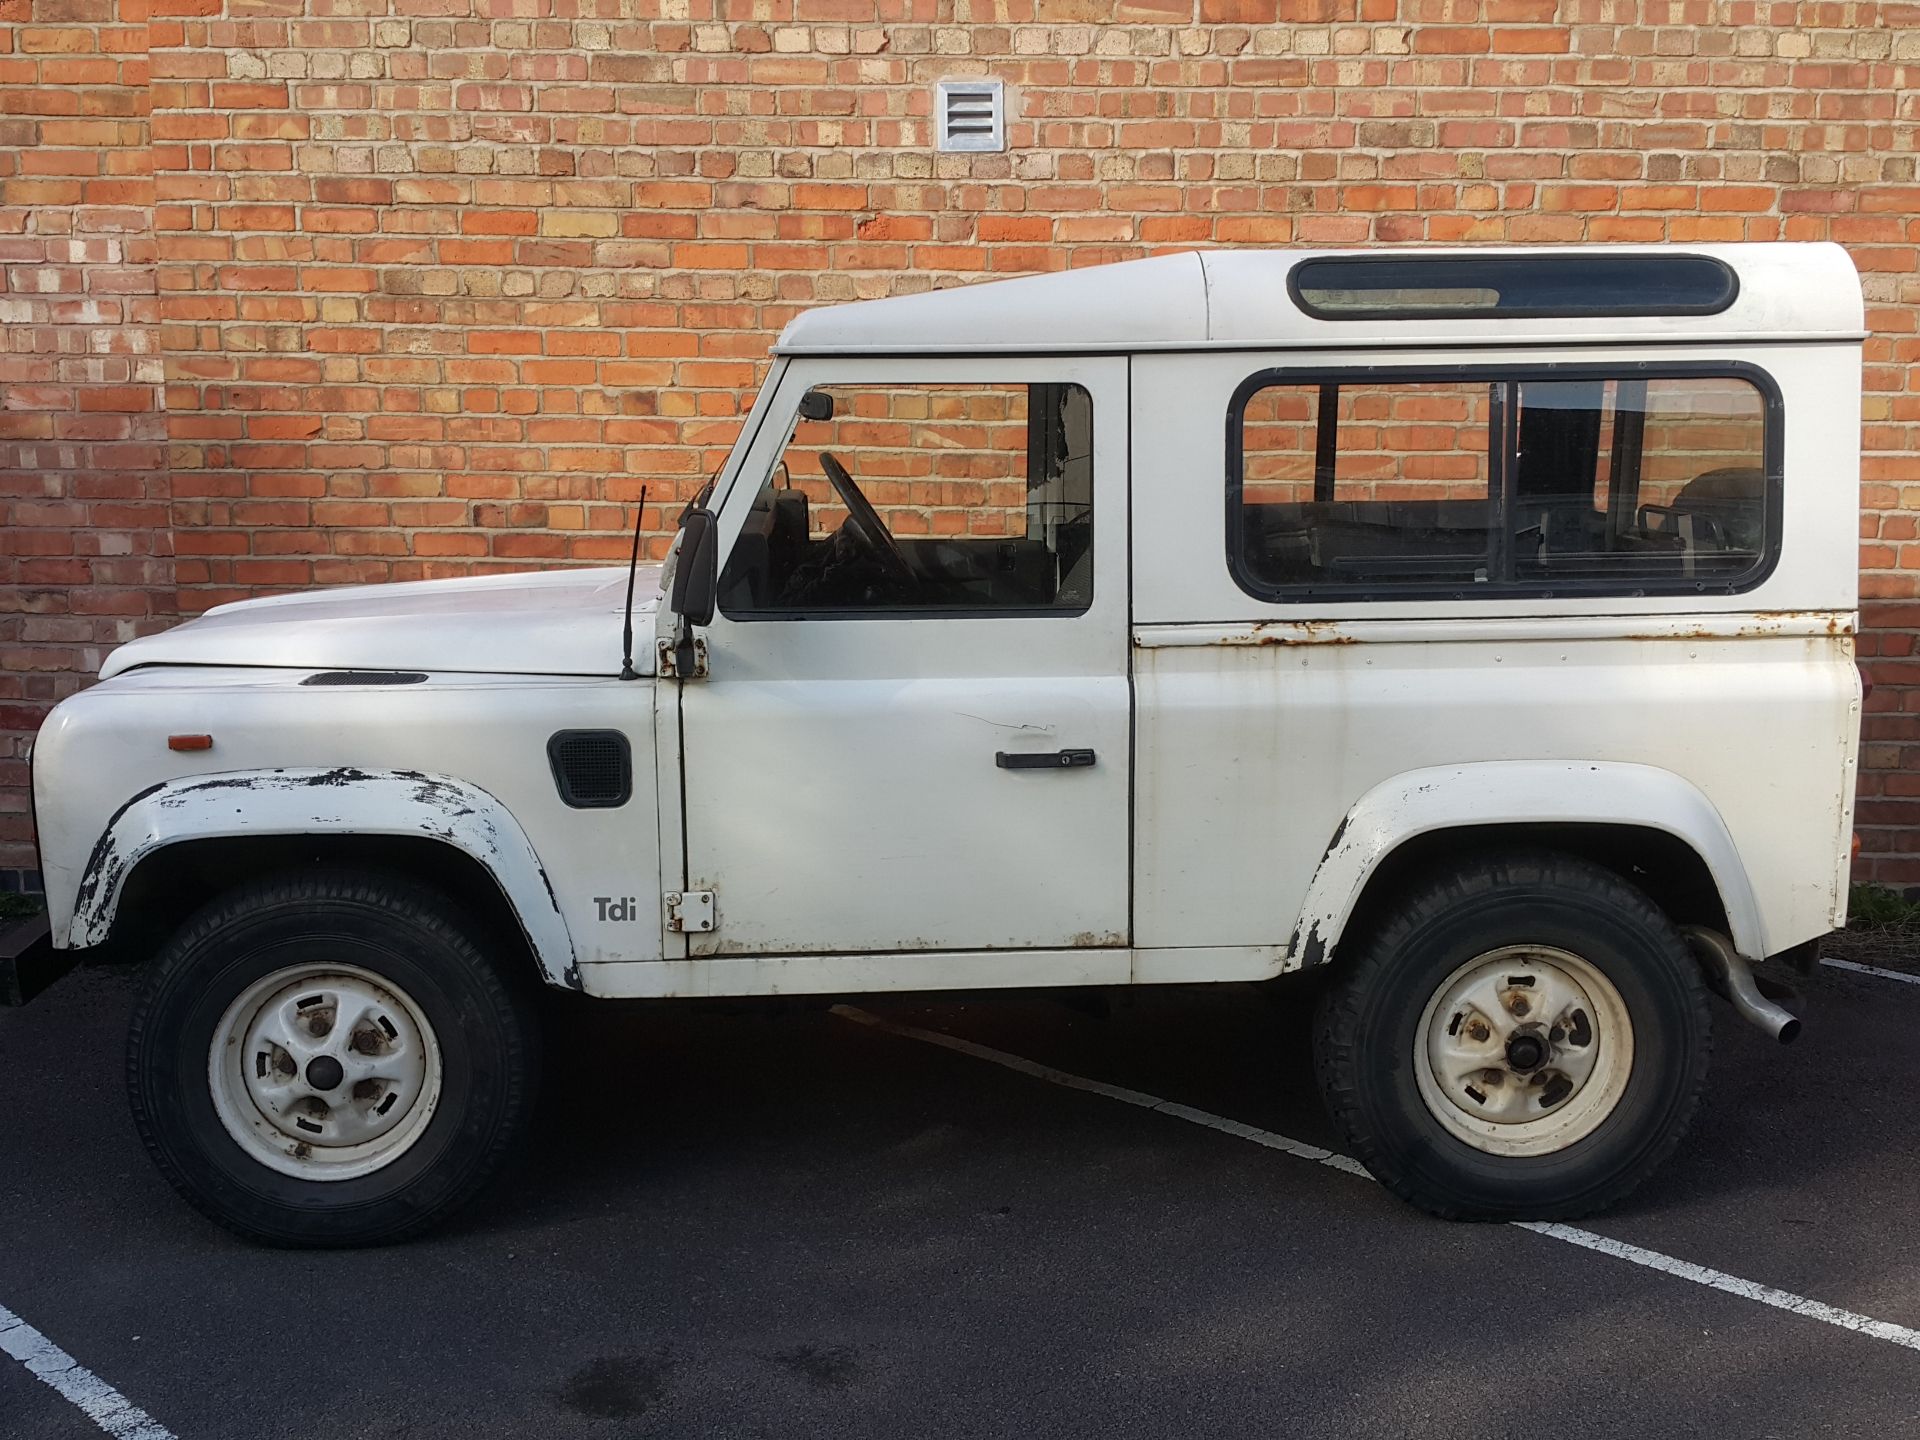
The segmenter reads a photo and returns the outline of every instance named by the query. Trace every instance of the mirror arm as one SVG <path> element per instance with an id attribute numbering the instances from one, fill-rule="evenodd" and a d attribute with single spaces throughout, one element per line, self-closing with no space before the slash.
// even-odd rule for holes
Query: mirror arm
<path id="1" fill-rule="evenodd" d="M 669 604 L 674 620 L 671 639 L 674 674 L 681 679 L 694 678 L 705 672 L 701 654 L 702 644 L 694 635 L 694 629 L 711 623 L 717 601 L 717 519 L 711 511 L 700 505 L 687 510 L 676 549 L 672 587 Z"/>

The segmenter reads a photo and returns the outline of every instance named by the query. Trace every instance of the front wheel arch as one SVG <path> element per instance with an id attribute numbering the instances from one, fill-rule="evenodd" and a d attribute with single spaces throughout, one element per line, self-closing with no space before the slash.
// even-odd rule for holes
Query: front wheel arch
<path id="1" fill-rule="evenodd" d="M 167 864 L 190 864 L 194 856 L 217 855 L 240 865 L 242 873 L 258 873 L 255 855 L 297 865 L 310 864 L 315 857 L 361 866 L 397 855 L 457 883 L 471 871 L 447 871 L 449 850 L 472 861 L 498 892 L 513 920 L 506 933 L 520 933 L 548 984 L 581 989 L 574 944 L 547 872 L 518 821 L 498 799 L 468 781 L 410 771 L 364 771 L 350 766 L 225 772 L 165 782 L 135 796 L 112 817 L 78 879 L 48 888 L 55 929 L 73 949 L 95 949 L 119 931 L 129 881 L 151 861 L 181 846 L 214 847 L 180 852 Z"/>
<path id="2" fill-rule="evenodd" d="M 467 851 L 433 837 L 321 834 L 189 839 L 169 844 L 144 856 L 122 883 L 111 927 L 93 953 L 110 960 L 145 961 L 199 910 L 226 893 L 275 877 L 320 868 L 363 871 L 406 880 L 446 898 L 472 919 L 475 929 L 493 938 L 534 974 L 542 969 L 511 900 L 495 876 Z"/>

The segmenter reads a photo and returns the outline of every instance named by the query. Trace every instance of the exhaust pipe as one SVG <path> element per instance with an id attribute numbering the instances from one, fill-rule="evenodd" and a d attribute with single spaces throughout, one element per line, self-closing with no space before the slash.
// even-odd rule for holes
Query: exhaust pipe
<path id="1" fill-rule="evenodd" d="M 1763 995 L 1756 984 L 1747 959 L 1736 952 L 1727 938 L 1718 932 L 1702 926 L 1683 927 L 1683 933 L 1708 972 L 1709 978 L 1742 1017 L 1783 1044 L 1792 1043 L 1802 1030 L 1801 1020 Z"/>

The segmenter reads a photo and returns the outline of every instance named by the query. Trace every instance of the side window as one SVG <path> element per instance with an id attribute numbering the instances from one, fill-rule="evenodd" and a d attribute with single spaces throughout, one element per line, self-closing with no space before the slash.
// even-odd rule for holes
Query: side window
<path id="1" fill-rule="evenodd" d="M 1640 380 L 1522 381 L 1518 387 L 1518 453 L 1511 509 L 1515 578 L 1548 584 L 1562 577 L 1594 577 L 1616 582 L 1735 581 L 1756 568 L 1766 548 L 1766 409 L 1760 392 L 1748 381 L 1731 378 L 1660 377 Z"/>
<path id="2" fill-rule="evenodd" d="M 865 385 L 822 385 L 806 393 L 781 456 L 763 483 L 721 574 L 718 603 L 734 618 L 893 614 L 905 612 L 1079 612 L 1092 598 L 1092 412 L 1089 392 L 1071 384 Z"/>
<path id="3" fill-rule="evenodd" d="M 1362 587 L 1376 582 L 1469 585 L 1487 580 L 1492 553 L 1491 492 L 1499 387 L 1486 382 L 1358 383 L 1264 387 L 1248 401 L 1243 422 L 1242 515 L 1248 571 L 1269 586 Z"/>
<path id="4" fill-rule="evenodd" d="M 1775 506 L 1768 459 L 1778 447 L 1775 409 L 1754 382 L 1740 376 L 1561 372 L 1464 375 L 1458 379 L 1355 377 L 1284 378 L 1243 390 L 1230 458 L 1229 543 L 1232 566 L 1242 587 L 1263 598 L 1588 593 L 1738 589 L 1757 580 L 1769 555 Z"/>

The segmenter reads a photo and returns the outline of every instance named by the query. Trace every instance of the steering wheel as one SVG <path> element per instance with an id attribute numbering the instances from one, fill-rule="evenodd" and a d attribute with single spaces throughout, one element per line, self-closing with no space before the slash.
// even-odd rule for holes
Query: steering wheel
<path id="1" fill-rule="evenodd" d="M 848 511 L 853 535 L 878 561 L 890 580 L 901 585 L 910 586 L 916 583 L 916 574 L 893 537 L 843 464 L 828 451 L 820 454 L 821 468 Z"/>

